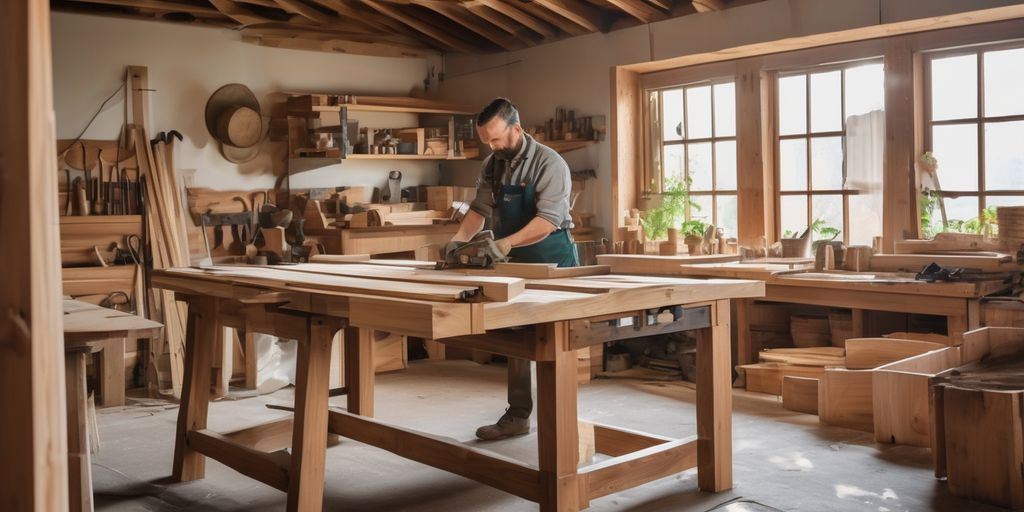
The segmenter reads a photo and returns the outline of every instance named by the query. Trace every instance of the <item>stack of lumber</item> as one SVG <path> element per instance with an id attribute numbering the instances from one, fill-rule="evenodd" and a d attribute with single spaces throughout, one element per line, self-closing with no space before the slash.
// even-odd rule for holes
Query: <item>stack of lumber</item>
<path id="1" fill-rule="evenodd" d="M 1024 329 L 1006 328 L 985 328 L 965 333 L 964 359 L 972 363 L 944 372 L 933 378 L 933 390 L 935 435 L 933 447 L 936 477 L 945 477 L 951 494 L 984 501 L 1016 510 L 1024 509 L 1024 419 Z"/>

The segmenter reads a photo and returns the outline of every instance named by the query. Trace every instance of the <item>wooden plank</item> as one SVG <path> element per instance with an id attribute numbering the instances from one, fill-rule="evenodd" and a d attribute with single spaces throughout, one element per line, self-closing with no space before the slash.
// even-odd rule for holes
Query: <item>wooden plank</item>
<path id="1" fill-rule="evenodd" d="M 607 425 L 591 422 L 580 421 L 580 423 L 591 426 L 594 432 L 595 452 L 614 457 L 625 455 L 663 444 L 675 441 L 675 439 Z"/>
<path id="2" fill-rule="evenodd" d="M 479 0 L 485 5 L 505 15 L 521 24 L 544 38 L 550 38 L 556 35 L 555 29 L 543 21 L 502 0 Z"/>
<path id="3" fill-rule="evenodd" d="M 664 19 L 668 16 L 663 12 L 653 7 L 642 0 L 609 0 L 609 3 L 617 7 L 643 23 L 650 23 Z"/>
<path id="4" fill-rule="evenodd" d="M 970 331 L 963 335 L 962 359 L 963 363 L 978 361 L 984 358 L 997 358 L 1015 354 L 1024 348 L 1024 329 L 1003 327 L 987 327 Z"/>
<path id="5" fill-rule="evenodd" d="M 452 440 L 414 431 L 342 411 L 330 410 L 328 414 L 329 430 L 333 433 L 382 449 L 403 457 L 474 480 L 534 502 L 540 501 L 539 482 L 539 472 L 527 465 L 502 456 L 460 444 Z"/>
<path id="6" fill-rule="evenodd" d="M 446 346 L 450 346 L 470 350 L 481 350 L 489 353 L 518 358 L 531 360 L 536 357 L 536 347 L 530 331 L 506 330 L 495 330 L 483 334 L 445 338 L 438 341 Z"/>
<path id="7" fill-rule="evenodd" d="M 701 362 L 697 366 L 697 433 L 698 485 L 701 490 L 707 492 L 720 492 L 732 488 L 732 417 L 730 309 L 728 300 L 716 300 L 712 309 L 713 326 L 697 332 L 697 356 Z"/>
<path id="8" fill-rule="evenodd" d="M 488 41 L 507 51 L 521 49 L 525 46 L 516 39 L 495 31 L 488 25 L 479 21 L 476 17 L 465 11 L 463 6 L 449 2 L 444 2 L 436 0 L 412 0 L 415 4 L 423 6 L 440 14 L 458 25 L 466 28 Z"/>
<path id="9" fill-rule="evenodd" d="M 938 349 L 945 348 L 944 344 L 913 340 L 901 340 L 889 338 L 861 338 L 846 340 L 846 367 L 852 369 L 870 369 Z"/>
<path id="10" fill-rule="evenodd" d="M 726 255 L 692 256 L 684 255 L 676 256 L 630 255 L 622 254 L 603 254 L 596 257 L 599 264 L 609 266 L 612 273 L 621 274 L 668 275 L 682 275 L 678 266 L 686 264 L 734 262 L 740 259 L 739 255 Z"/>
<path id="11" fill-rule="evenodd" d="M 929 381 L 935 374 L 960 365 L 960 347 L 946 347 L 885 365 L 876 369 L 872 380 L 873 392 L 873 422 L 876 442 L 926 447 L 931 447 L 931 412 L 929 404 Z"/>
<path id="12" fill-rule="evenodd" d="M 872 370 L 826 369 L 819 383 L 819 393 L 818 414 L 820 423 L 869 432 L 873 430 Z"/>
<path id="13" fill-rule="evenodd" d="M 374 0 L 365 0 L 363 4 L 385 16 L 392 18 L 440 43 L 449 48 L 466 53 L 473 53 L 477 50 L 473 45 L 465 42 L 415 17 L 404 13 L 400 10 L 394 8 L 391 4 Z"/>
<path id="14" fill-rule="evenodd" d="M 643 142 L 643 131 L 635 128 L 647 124 L 644 116 L 647 95 L 641 92 L 639 73 L 616 66 L 611 70 L 610 77 L 614 106 L 610 112 L 612 177 L 611 182 L 611 206 L 614 222 L 611 227 L 612 242 L 626 241 L 626 228 L 624 224 L 624 212 L 636 207 L 639 194 L 653 177 L 637 171 L 645 168 L 645 151 L 641 149 Z"/>
<path id="15" fill-rule="evenodd" d="M 917 201 L 915 195 L 917 191 L 914 146 L 915 121 L 914 82 L 906 78 L 914 76 L 914 50 L 906 40 L 901 39 L 886 43 L 884 63 L 885 70 L 885 128 L 886 142 L 884 150 L 883 205 L 883 253 L 890 253 L 896 241 L 916 236 Z M 871 265 L 875 265 L 874 257 Z"/>
<path id="16" fill-rule="evenodd" d="M 538 352 L 550 356 L 537 361 L 537 438 L 541 496 L 541 510 L 578 510 L 579 492 L 577 477 L 578 452 L 577 395 L 575 352 L 566 350 L 569 337 L 569 322 L 554 322 L 536 326 L 536 341 Z"/>
<path id="17" fill-rule="evenodd" d="M 67 435 L 68 465 L 68 480 L 69 510 L 77 512 L 91 512 L 93 508 L 93 498 L 90 455 L 91 451 L 87 425 L 88 403 L 88 390 L 86 384 L 86 350 L 70 350 L 65 352 L 65 370 Z"/>
<path id="18" fill-rule="evenodd" d="M 792 376 L 784 376 L 782 386 L 782 402 L 785 409 L 804 413 L 818 415 L 818 386 L 819 379 L 808 378 Z"/>
<path id="19" fill-rule="evenodd" d="M 740 366 L 745 376 L 745 387 L 747 391 L 779 395 L 783 395 L 783 382 L 786 377 L 802 377 L 814 379 L 822 378 L 825 368 L 817 366 L 806 366 L 775 363 L 754 363 Z"/>
<path id="20" fill-rule="evenodd" d="M 843 366 L 845 362 L 845 349 L 838 347 L 811 347 L 807 348 L 783 348 L 762 350 L 758 355 L 760 362 L 770 362 L 794 365 L 817 366 Z"/>
<path id="21" fill-rule="evenodd" d="M 288 459 L 287 455 L 276 457 L 231 441 L 228 437 L 206 429 L 188 432 L 187 441 L 190 449 L 216 460 L 242 474 L 282 491 L 288 491 L 289 470 L 286 464 Z"/>
<path id="22" fill-rule="evenodd" d="M 697 466 L 698 452 L 698 443 L 696 435 L 689 438 L 666 442 L 595 464 L 580 470 L 580 487 L 585 486 L 581 493 L 591 500 L 629 489 L 660 478 L 678 473 Z"/>
<path id="23" fill-rule="evenodd" d="M 0 2 L 0 42 L 5 56 L 0 62 L 0 112 L 0 149 L 3 184 L 0 188 L 0 217 L 3 221 L 0 244 L 4 249 L 4 264 L 0 270 L 0 311 L 5 312 L 3 342 L 5 349 L 0 352 L 0 407 L 5 419 L 0 424 L 0 448 L 6 468 L 0 482 L 0 502 L 7 508 L 29 511 L 65 510 L 68 506 L 66 429 L 62 418 L 66 415 L 62 370 L 63 362 L 58 281 L 60 264 L 57 231 L 57 185 L 51 47 L 49 2 L 33 1 L 29 2 Z"/>
<path id="24" fill-rule="evenodd" d="M 934 263 L 947 267 L 961 267 L 966 269 L 989 272 L 1005 272 L 1020 268 L 1009 254 L 1001 254 L 990 256 L 954 255 L 914 254 L 877 254 L 872 256 L 870 267 L 872 271 L 894 272 L 899 271 L 918 272 L 929 264 Z"/>
<path id="25" fill-rule="evenodd" d="M 736 110 L 747 114 L 737 116 L 737 193 L 745 199 L 738 202 L 738 241 L 740 246 L 759 247 L 763 235 L 768 241 L 775 240 L 774 221 L 775 211 L 773 198 L 774 188 L 773 156 L 775 127 L 773 109 L 775 103 L 773 94 L 774 82 L 762 69 L 763 64 L 760 59 L 751 59 L 738 63 L 736 83 Z"/>
<path id="26" fill-rule="evenodd" d="M 272 452 L 291 447 L 294 419 L 290 416 L 282 418 L 271 420 L 255 425 L 220 434 L 225 439 L 233 443 L 263 452 Z"/>
<path id="27" fill-rule="evenodd" d="M 537 0 L 534 2 L 569 20 L 583 28 L 589 32 L 604 32 L 607 27 L 598 8 L 579 0 Z"/>

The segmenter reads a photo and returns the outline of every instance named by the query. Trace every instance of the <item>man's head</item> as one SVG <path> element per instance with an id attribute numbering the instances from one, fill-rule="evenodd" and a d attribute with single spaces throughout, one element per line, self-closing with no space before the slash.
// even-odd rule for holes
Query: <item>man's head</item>
<path id="1" fill-rule="evenodd" d="M 519 118 L 518 110 L 510 100 L 502 97 L 494 100 L 485 107 L 477 116 L 477 131 L 481 141 L 488 145 L 492 151 L 506 158 L 512 158 L 522 139 L 522 129 Z"/>

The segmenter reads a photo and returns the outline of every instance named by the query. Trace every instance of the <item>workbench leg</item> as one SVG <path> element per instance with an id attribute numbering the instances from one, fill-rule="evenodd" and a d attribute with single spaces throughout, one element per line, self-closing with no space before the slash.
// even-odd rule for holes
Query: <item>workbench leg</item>
<path id="1" fill-rule="evenodd" d="M 737 299 L 735 303 L 736 307 L 737 347 L 736 346 L 737 360 L 737 365 L 750 364 L 756 362 L 756 355 L 759 349 L 751 346 L 752 342 L 749 323 L 749 309 L 751 306 L 751 301 L 744 299 Z"/>
<path id="2" fill-rule="evenodd" d="M 185 345 L 184 374 L 175 441 L 172 478 L 175 481 L 190 481 L 203 478 L 205 474 L 205 456 L 189 448 L 187 438 L 190 431 L 205 429 L 207 425 L 208 409 L 210 397 L 212 363 L 215 341 L 218 334 L 218 301 L 210 297 L 194 297 L 189 300 Z"/>
<path id="3" fill-rule="evenodd" d="M 711 313 L 712 323 L 711 327 L 699 330 L 697 334 L 697 392 L 698 484 L 701 491 L 720 492 L 732 488 L 732 414 L 730 338 L 730 309 L 728 300 L 718 300 L 713 304 Z"/>
<path id="4" fill-rule="evenodd" d="M 537 326 L 537 345 L 540 356 L 537 365 L 537 429 L 541 490 L 540 511 L 578 511 L 580 506 L 577 478 L 578 450 L 576 359 L 575 351 L 569 349 L 569 322 L 554 322 Z"/>
<path id="5" fill-rule="evenodd" d="M 258 358 L 255 339 L 255 333 L 249 327 L 238 334 L 244 338 L 243 342 L 244 346 L 245 376 L 245 389 L 256 389 L 257 385 L 257 364 Z"/>
<path id="6" fill-rule="evenodd" d="M 89 437 L 87 430 L 88 407 L 86 381 L 86 352 L 79 350 L 65 351 L 67 432 L 68 438 L 68 471 L 69 511 L 74 512 L 91 512 L 93 508 Z"/>
<path id="7" fill-rule="evenodd" d="M 373 330 L 350 326 L 345 328 L 344 336 L 345 366 L 344 374 L 347 390 L 347 409 L 349 413 L 372 417 L 374 413 L 374 381 L 375 377 L 374 360 L 374 349 Z"/>
<path id="8" fill-rule="evenodd" d="M 126 341 L 123 337 L 101 341 L 101 350 L 99 354 L 100 366 L 100 401 L 98 405 L 102 407 L 123 406 L 125 402 L 125 380 L 124 369 Z"/>
<path id="9" fill-rule="evenodd" d="M 314 317 L 309 320 L 307 339 L 299 339 L 296 366 L 294 423 L 292 438 L 292 448 L 287 510 L 291 512 L 322 511 L 325 471 L 325 461 L 327 440 L 328 402 L 330 371 L 330 360 L 333 337 L 340 327 L 336 321 L 322 317 Z"/>

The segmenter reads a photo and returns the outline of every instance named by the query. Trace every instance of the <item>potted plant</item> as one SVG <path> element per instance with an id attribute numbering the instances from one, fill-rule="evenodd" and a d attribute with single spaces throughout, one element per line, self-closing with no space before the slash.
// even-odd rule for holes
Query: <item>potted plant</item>
<path id="1" fill-rule="evenodd" d="M 679 225 L 686 217 L 687 212 L 692 210 L 699 211 L 700 207 L 691 201 L 689 193 L 692 180 L 688 178 L 670 180 L 661 195 L 661 203 L 657 206 L 649 209 L 641 217 L 640 222 L 645 238 L 650 241 L 657 240 L 664 240 L 667 236 L 669 229 Z"/>
<path id="2" fill-rule="evenodd" d="M 689 254 L 694 255 L 699 255 L 703 253 L 703 249 L 704 235 L 708 225 L 699 219 L 691 219 L 682 223 L 680 230 L 684 237 L 684 242 L 688 248 Z"/>

